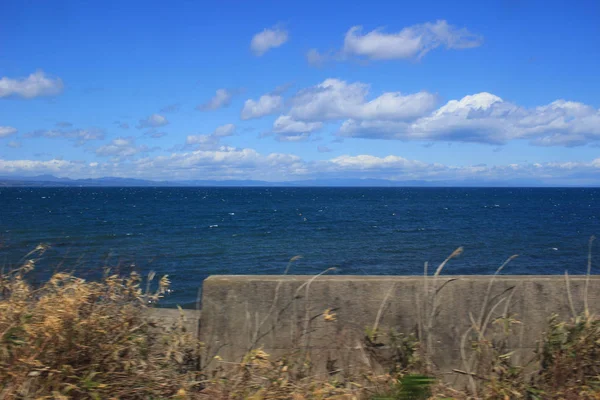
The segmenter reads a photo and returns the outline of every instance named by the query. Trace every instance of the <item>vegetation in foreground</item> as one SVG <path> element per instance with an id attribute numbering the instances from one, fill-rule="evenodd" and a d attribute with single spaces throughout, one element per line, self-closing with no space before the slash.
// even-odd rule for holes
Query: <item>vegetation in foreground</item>
<path id="1" fill-rule="evenodd" d="M 435 378 L 435 372 L 427 361 L 427 343 L 414 337 L 371 330 L 365 333 L 365 345 L 382 344 L 392 353 L 387 374 L 364 373 L 359 376 L 342 376 L 333 373 L 320 378 L 304 373 L 308 359 L 293 355 L 275 360 L 259 348 L 252 350 L 238 363 L 227 365 L 217 357 L 207 363 L 202 346 L 191 332 L 187 332 L 182 321 L 170 327 L 154 323 L 148 310 L 168 290 L 169 282 L 166 276 L 153 284 L 154 273 L 144 278 L 134 273 L 124 277 L 113 274 L 107 269 L 101 282 L 89 282 L 67 273 L 56 273 L 41 287 L 33 287 L 27 281 L 27 275 L 48 247 L 41 245 L 25 257 L 24 263 L 18 268 L 0 273 L 0 399 L 271 399 L 471 399 L 475 398 L 506 399 L 600 399 L 600 320 L 587 309 L 569 321 L 561 321 L 555 316 L 549 321 L 548 328 L 532 363 L 524 366 L 511 364 L 511 354 L 504 352 L 504 342 L 488 340 L 482 331 L 482 326 L 474 323 L 472 345 L 476 358 L 470 360 L 473 368 L 456 373 L 465 374 L 469 382 L 468 389 L 462 392 L 449 388 Z M 504 326 L 507 338 L 511 333 L 511 326 L 520 322 L 506 313 L 501 318 L 490 322 Z"/>

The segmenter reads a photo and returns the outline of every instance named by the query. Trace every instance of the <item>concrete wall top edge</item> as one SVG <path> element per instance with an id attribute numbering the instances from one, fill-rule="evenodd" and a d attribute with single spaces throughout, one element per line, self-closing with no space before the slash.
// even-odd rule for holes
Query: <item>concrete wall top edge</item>
<path id="1" fill-rule="evenodd" d="M 316 275 L 211 275 L 204 281 L 279 281 L 283 280 L 294 281 L 303 281 L 312 279 Z M 315 280 L 324 281 L 394 281 L 423 280 L 423 275 L 320 275 Z M 556 280 L 565 281 L 565 275 L 496 275 L 495 280 L 525 280 L 529 281 L 552 280 Z M 494 275 L 440 275 L 438 279 L 445 280 L 452 279 L 469 280 L 473 281 L 478 280 L 490 280 Z M 569 279 L 578 281 L 587 279 L 586 275 L 569 275 Z M 600 280 L 600 275 L 590 275 L 589 280 Z M 433 275 L 429 275 L 430 280 L 434 279 Z"/>

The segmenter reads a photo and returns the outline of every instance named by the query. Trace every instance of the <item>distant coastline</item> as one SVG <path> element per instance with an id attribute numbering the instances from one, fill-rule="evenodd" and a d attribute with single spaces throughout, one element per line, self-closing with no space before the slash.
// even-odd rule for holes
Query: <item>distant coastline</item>
<path id="1" fill-rule="evenodd" d="M 600 185 L 555 185 L 536 180 L 522 179 L 489 181 L 471 180 L 406 180 L 398 181 L 382 179 L 349 179 L 345 178 L 335 179 L 316 179 L 274 182 L 258 180 L 164 180 L 157 181 L 143 179 L 112 177 L 73 179 L 53 176 L 53 175 L 28 176 L 0 176 L 0 187 L 429 187 L 433 188 L 440 187 L 455 187 L 459 188 L 472 187 L 492 188 L 497 187 L 511 187 L 587 188 L 600 187 Z"/>

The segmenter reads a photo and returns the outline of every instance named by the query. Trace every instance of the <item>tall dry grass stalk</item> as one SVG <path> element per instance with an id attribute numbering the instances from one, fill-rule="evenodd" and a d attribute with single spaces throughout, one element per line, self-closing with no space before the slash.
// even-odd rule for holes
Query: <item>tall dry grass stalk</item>
<path id="1" fill-rule="evenodd" d="M 433 343 L 433 328 L 436 316 L 439 306 L 439 294 L 443 286 L 455 279 L 450 279 L 440 287 L 439 282 L 440 276 L 444 268 L 450 260 L 461 255 L 464 251 L 463 247 L 459 247 L 450 254 L 437 268 L 432 277 L 428 275 L 428 263 L 424 263 L 424 290 L 423 297 L 417 300 L 417 309 L 418 319 L 417 328 L 419 335 L 419 339 L 423 344 L 422 349 L 428 365 L 434 352 Z M 429 279 L 433 279 L 433 290 L 430 294 Z"/>
<path id="2" fill-rule="evenodd" d="M 378 310 L 372 330 L 373 335 L 377 335 L 377 333 L 380 321 L 384 310 L 392 293 L 395 288 L 395 284 L 392 284 L 386 292 L 386 293 L 382 301 Z"/>
<path id="3" fill-rule="evenodd" d="M 584 311 L 585 317 L 589 319 L 590 316 L 588 298 L 589 300 L 589 282 L 591 274 L 592 262 L 592 246 L 596 236 L 591 236 L 589 240 L 588 249 L 588 258 L 586 276 L 585 288 L 584 297 Z"/>
<path id="4" fill-rule="evenodd" d="M 277 283 L 271 304 L 270 308 L 266 315 L 261 320 L 256 322 L 254 331 L 252 332 L 249 346 L 248 351 L 252 350 L 256 347 L 258 342 L 262 337 L 260 334 L 262 329 L 264 325 L 272 316 L 278 304 L 279 297 L 279 293 L 283 282 L 283 280 L 279 280 Z M 291 267 L 293 263 L 303 258 L 300 254 L 291 258 L 288 263 L 285 270 L 283 275 L 287 276 Z"/>
<path id="5" fill-rule="evenodd" d="M 474 395 L 479 392 L 479 383 L 476 379 L 478 375 L 475 371 L 482 369 L 482 363 L 486 363 L 490 360 L 482 360 L 482 351 L 471 351 L 471 355 L 467 356 L 466 349 L 467 342 L 471 334 L 475 333 L 477 338 L 475 342 L 478 344 L 487 344 L 486 332 L 493 317 L 495 311 L 502 303 L 506 301 L 503 317 L 508 319 L 508 314 L 509 306 L 516 288 L 510 288 L 502 294 L 509 292 L 508 297 L 502 297 L 488 310 L 492 289 L 497 277 L 509 263 L 518 257 L 518 255 L 512 255 L 503 263 L 498 268 L 492 276 L 488 284 L 477 320 L 470 311 L 469 316 L 471 325 L 461 337 L 460 349 L 461 359 L 464 370 L 459 372 L 464 372 L 468 379 L 470 391 Z M 477 346 L 470 345 L 472 348 Z"/>
<path id="6" fill-rule="evenodd" d="M 309 354 L 310 338 L 310 331 L 309 331 L 311 319 L 310 314 L 311 310 L 311 306 L 310 289 L 311 285 L 316 279 L 325 274 L 332 271 L 336 271 L 336 267 L 331 267 L 312 277 L 307 281 L 298 287 L 295 293 L 294 299 L 298 299 L 300 293 L 303 288 L 305 292 L 304 297 L 304 314 L 303 329 L 301 335 L 303 343 L 302 350 L 303 354 L 302 358 L 306 360 Z"/>
<path id="7" fill-rule="evenodd" d="M 568 301 L 572 316 L 573 319 L 577 318 L 577 314 L 575 308 L 573 300 L 571 288 L 568 271 L 565 271 L 565 280 L 567 296 Z"/>

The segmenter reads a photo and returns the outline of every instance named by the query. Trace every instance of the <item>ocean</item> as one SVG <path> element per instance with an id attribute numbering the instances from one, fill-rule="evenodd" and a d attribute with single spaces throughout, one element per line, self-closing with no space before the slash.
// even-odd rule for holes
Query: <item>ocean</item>
<path id="1" fill-rule="evenodd" d="M 55 270 L 75 271 L 78 275 L 96 277 L 107 266 L 125 273 L 133 269 L 144 274 L 152 270 L 171 279 L 173 292 L 164 299 L 163 304 L 189 306 L 195 302 L 198 288 L 207 276 L 213 274 L 282 274 L 292 256 L 303 256 L 291 265 L 290 274 L 315 274 L 331 267 L 337 268 L 330 274 L 383 275 L 421 275 L 426 261 L 434 268 L 459 246 L 464 246 L 464 253 L 446 266 L 444 274 L 490 274 L 512 254 L 520 255 L 502 273 L 512 274 L 581 274 L 586 272 L 589 237 L 600 232 L 600 188 L 206 188 L 88 188 L 0 188 L 0 264 L 7 268 L 17 265 L 28 251 L 45 242 L 51 246 L 32 275 L 33 280 L 42 280 Z"/>

